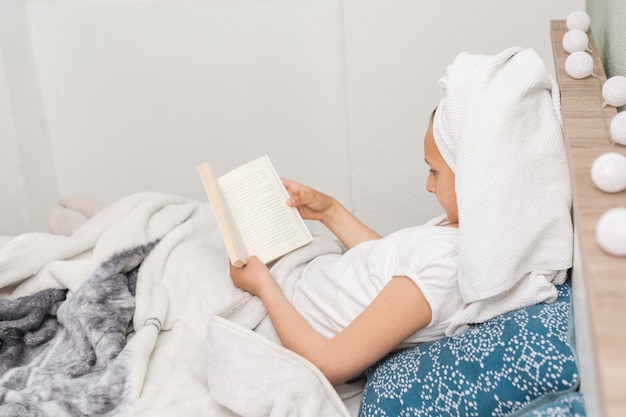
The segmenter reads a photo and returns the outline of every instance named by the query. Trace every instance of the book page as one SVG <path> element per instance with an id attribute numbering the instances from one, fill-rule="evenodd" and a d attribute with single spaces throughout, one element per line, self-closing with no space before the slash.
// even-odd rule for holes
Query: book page
<path id="1" fill-rule="evenodd" d="M 302 219 L 295 208 L 287 206 L 286 201 L 288 195 L 267 157 L 262 157 L 247 164 L 223 176 L 218 179 L 226 203 L 244 239 L 249 255 L 255 255 L 266 263 L 286 253 L 311 241 L 311 236 Z"/>

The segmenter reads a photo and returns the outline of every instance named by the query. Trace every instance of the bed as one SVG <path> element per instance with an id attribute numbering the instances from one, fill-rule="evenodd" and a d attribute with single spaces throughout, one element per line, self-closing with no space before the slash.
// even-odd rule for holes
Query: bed
<path id="1" fill-rule="evenodd" d="M 587 112 L 571 105 L 572 100 L 585 107 L 588 96 L 598 96 L 597 80 L 570 81 L 561 71 L 565 54 L 559 46 L 565 22 L 552 23 L 556 68 L 562 91 L 564 127 L 569 143 L 575 195 L 576 258 L 570 281 L 559 287 L 558 301 L 513 311 L 457 335 L 395 353 L 369 369 L 366 378 L 334 389 L 312 364 L 252 331 L 266 319 L 261 302 L 232 286 L 227 278 L 226 256 L 209 204 L 158 193 L 135 193 L 105 208 L 70 237 L 47 234 L 31 234 L 0 238 L 1 337 L 0 356 L 0 416 L 42 415 L 227 416 L 301 416 L 418 415 L 574 415 L 613 416 L 624 410 L 620 392 L 625 376 L 624 358 L 617 354 L 625 337 L 620 314 L 611 314 L 614 308 L 624 310 L 625 287 L 618 280 L 624 261 L 603 254 L 594 242 L 591 230 L 601 207 L 612 207 L 620 197 L 600 194 L 590 186 L 586 171 L 593 158 L 609 146 L 605 138 L 589 147 L 589 133 L 579 119 L 605 122 L 608 111 Z M 317 255 L 343 250 L 333 239 L 318 236 L 313 243 L 280 259 L 271 268 L 288 297 L 303 265 Z M 598 128 L 593 135 L 607 133 Z"/>
<path id="2" fill-rule="evenodd" d="M 0 248 L 4 247 L 13 237 L 12 236 L 0 235 Z"/>

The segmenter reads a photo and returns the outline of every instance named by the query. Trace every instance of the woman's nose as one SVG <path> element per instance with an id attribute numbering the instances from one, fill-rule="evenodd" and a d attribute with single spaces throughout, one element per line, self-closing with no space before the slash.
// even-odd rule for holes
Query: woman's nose
<path id="1" fill-rule="evenodd" d="M 435 187 L 433 179 L 432 181 L 432 176 L 429 175 L 429 176 L 426 182 L 426 190 L 431 193 L 435 193 Z"/>

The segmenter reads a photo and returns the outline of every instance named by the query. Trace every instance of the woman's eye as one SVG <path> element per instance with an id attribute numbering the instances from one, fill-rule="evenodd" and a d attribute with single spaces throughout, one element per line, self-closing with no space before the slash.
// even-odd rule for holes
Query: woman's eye
<path id="1" fill-rule="evenodd" d="M 435 175 L 438 173 L 433 169 L 429 169 L 429 173 L 433 175 Z"/>

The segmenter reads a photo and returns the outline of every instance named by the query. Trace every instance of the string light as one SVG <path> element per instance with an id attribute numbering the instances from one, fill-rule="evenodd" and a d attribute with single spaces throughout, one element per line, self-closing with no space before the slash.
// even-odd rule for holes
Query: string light
<path id="1" fill-rule="evenodd" d="M 626 111 L 622 111 L 617 114 L 611 121 L 610 125 L 610 129 L 611 137 L 614 142 L 622 145 L 626 145 Z"/>
<path id="2" fill-rule="evenodd" d="M 604 101 L 603 106 L 610 105 L 616 107 L 626 105 L 626 77 L 617 75 L 609 78 L 605 82 L 602 87 L 602 94 Z"/>
<path id="3" fill-rule="evenodd" d="M 568 16 L 566 21 L 566 25 L 569 30 L 576 29 L 582 30 L 584 32 L 588 32 L 590 25 L 590 17 L 586 12 L 582 11 L 574 11 Z"/>
<path id="4" fill-rule="evenodd" d="M 618 207 L 609 210 L 602 215 L 596 225 L 596 239 L 603 250 L 612 255 L 619 256 L 626 256 L 626 208 Z"/>
<path id="5" fill-rule="evenodd" d="M 594 64 L 593 59 L 589 53 L 582 51 L 577 51 L 572 53 L 566 58 L 565 65 L 565 71 L 573 78 L 578 79 L 582 79 L 587 77 L 592 74 Z"/>
<path id="6" fill-rule="evenodd" d="M 596 158 L 591 167 L 591 177 L 596 187 L 605 192 L 614 193 L 622 191 L 626 189 L 626 156 L 616 152 L 607 152 Z"/>
<path id="7" fill-rule="evenodd" d="M 598 74 L 593 74 L 594 64 L 588 31 L 590 27 L 591 19 L 585 11 L 575 11 L 570 14 L 566 20 L 567 32 L 563 35 L 562 43 L 564 50 L 570 54 L 565 61 L 565 72 L 574 79 L 582 79 L 591 75 L 599 79 Z M 608 253 L 615 256 L 626 256 L 626 208 L 618 207 L 606 211 L 597 222 L 595 232 L 597 241 L 601 248 Z M 626 190 L 626 156 L 616 152 L 608 152 L 599 156 L 593 163 L 591 169 L 591 179 L 597 188 L 608 193 L 617 193 Z M 626 105 L 626 77 L 620 76 L 614 76 L 605 81 L 602 87 L 603 108 L 608 105 L 619 107 Z M 610 125 L 610 133 L 613 143 L 626 145 L 626 112 L 621 112 L 612 118 Z"/>
<path id="8" fill-rule="evenodd" d="M 562 42 L 564 48 L 568 53 L 572 53 L 578 51 L 587 51 L 589 44 L 589 38 L 586 32 L 579 29 L 572 29 L 565 33 L 563 37 Z"/>

